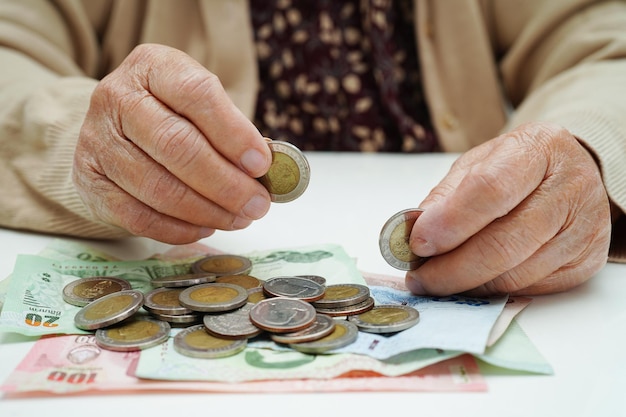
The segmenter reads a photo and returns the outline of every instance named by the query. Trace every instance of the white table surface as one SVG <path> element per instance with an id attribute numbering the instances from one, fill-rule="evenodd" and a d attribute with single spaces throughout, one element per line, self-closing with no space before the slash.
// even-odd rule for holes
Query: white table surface
<path id="1" fill-rule="evenodd" d="M 412 416 L 626 416 L 626 265 L 609 264 L 588 283 L 567 293 L 538 297 L 518 317 L 519 323 L 539 350 L 555 369 L 552 376 L 500 374 L 486 376 L 489 391 L 480 393 L 417 393 L 247 394 L 153 394 L 15 399 L 0 399 L 0 417 L 37 416 L 205 416 L 225 415 L 302 416 L 344 416 L 379 415 L 383 413 Z M 218 233 L 202 242 L 228 252 L 244 253 L 260 249 L 279 249 L 318 243 L 337 243 L 358 260 L 357 266 L 364 271 L 402 275 L 383 261 L 378 248 L 378 236 L 383 223 L 396 211 L 416 206 L 445 174 L 456 155 L 387 155 L 314 153 L 307 154 L 312 170 L 309 188 L 302 197 L 288 204 L 274 204 L 268 215 L 243 231 Z M 0 279 L 11 274 L 17 254 L 38 254 L 54 237 L 0 229 Z M 87 244 L 126 259 L 139 259 L 155 252 L 161 252 L 169 246 L 145 239 L 134 238 L 117 242 L 83 241 Z M 15 334 L 0 334 L 0 379 L 4 380 L 28 351 L 33 342 Z"/>

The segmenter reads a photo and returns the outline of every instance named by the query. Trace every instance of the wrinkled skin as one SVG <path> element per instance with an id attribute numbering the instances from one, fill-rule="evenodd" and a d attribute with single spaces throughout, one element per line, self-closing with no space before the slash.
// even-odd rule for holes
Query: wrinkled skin
<path id="1" fill-rule="evenodd" d="M 271 163 L 271 153 L 264 139 L 252 123 L 234 106 L 216 77 L 187 55 L 174 49 L 158 45 L 141 45 L 132 52 L 119 67 L 100 82 L 93 93 L 88 111 L 81 130 L 75 153 L 73 179 L 81 197 L 96 219 L 123 228 L 133 234 L 173 244 L 189 243 L 212 234 L 216 229 L 231 230 L 244 228 L 267 212 L 270 205 L 269 193 L 255 178 L 267 172 Z"/>
<path id="2" fill-rule="evenodd" d="M 410 238 L 411 250 L 418 255 L 432 257 L 418 269 L 407 273 L 406 284 L 413 293 L 443 295 L 465 292 L 475 296 L 502 293 L 533 295 L 564 291 L 583 283 L 604 266 L 607 260 L 611 226 L 610 204 L 596 162 L 587 150 L 567 131 L 551 124 L 534 123 L 522 126 L 468 151 L 457 160 L 446 177 L 433 189 L 420 206 L 425 210 L 415 223 Z"/>

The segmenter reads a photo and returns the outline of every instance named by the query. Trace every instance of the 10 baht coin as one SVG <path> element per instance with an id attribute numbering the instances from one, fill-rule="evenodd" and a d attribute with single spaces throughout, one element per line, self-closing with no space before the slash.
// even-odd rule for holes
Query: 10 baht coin
<path id="1" fill-rule="evenodd" d="M 196 261 L 192 266 L 192 270 L 197 273 L 205 273 L 212 274 L 216 276 L 230 275 L 247 274 L 252 270 L 252 263 L 250 259 L 243 256 L 227 254 L 221 254 L 219 255 L 210 255 Z"/>
<path id="2" fill-rule="evenodd" d="M 194 286 L 187 288 L 180 293 L 179 297 L 179 301 L 181 305 L 194 311 L 203 312 L 221 312 L 233 310 L 246 304 L 248 297 L 248 293 L 246 289 L 237 285 L 222 283 L 208 283 Z"/>
<path id="3" fill-rule="evenodd" d="M 409 241 L 411 231 L 415 222 L 424 210 L 421 209 L 407 209 L 394 214 L 384 225 L 380 233 L 379 240 L 379 245 L 382 256 L 390 265 L 398 269 L 407 271 L 416 269 L 424 263 L 429 258 L 423 258 L 416 255 L 411 251 Z"/>
<path id="4" fill-rule="evenodd" d="M 144 308 L 151 313 L 171 315 L 177 315 L 188 314 L 192 312 L 192 310 L 181 305 L 179 301 L 180 294 L 185 288 L 171 288 L 163 287 L 161 288 L 157 288 L 149 292 L 144 295 Z"/>
<path id="5" fill-rule="evenodd" d="M 116 351 L 132 351 L 145 349 L 163 343 L 168 339 L 171 328 L 169 324 L 163 321 L 153 319 L 146 317 L 136 316 L 129 321 L 110 327 L 98 329 L 95 335 L 96 344 L 104 349 Z"/>
<path id="6" fill-rule="evenodd" d="M 120 322 L 130 317 L 134 314 L 142 307 L 144 299 L 143 292 L 136 290 L 127 290 L 110 294 L 95 300 L 78 311 L 74 318 L 74 322 L 77 327 L 84 330 L 93 330 L 109 326 Z"/>
<path id="7" fill-rule="evenodd" d="M 347 283 L 345 284 L 336 284 L 327 286 L 323 297 L 320 299 L 312 303 L 315 308 L 332 308 L 343 307 L 358 304 L 368 299 L 370 295 L 369 289 L 366 285 L 351 283 Z"/>
<path id="8" fill-rule="evenodd" d="M 419 320 L 419 313 L 415 308 L 404 305 L 378 305 L 369 311 L 362 314 L 348 317 L 348 320 L 357 326 L 361 331 L 380 334 L 397 332 L 405 330 L 417 324 Z"/>
<path id="9" fill-rule="evenodd" d="M 117 292 L 131 289 L 130 283 L 126 280 L 121 278 L 115 277 L 97 276 L 99 277 L 88 277 L 75 280 L 66 285 L 63 290 L 62 296 L 65 302 L 76 306 L 83 307 L 93 301 L 106 295 Z"/>
<path id="10" fill-rule="evenodd" d="M 258 179 L 269 192 L 272 201 L 281 203 L 291 201 L 299 197 L 306 189 L 309 183 L 310 177 L 310 166 L 304 154 L 295 146 L 287 142 L 269 140 L 268 145 L 272 152 L 272 163 L 267 173 Z"/>
<path id="11" fill-rule="evenodd" d="M 358 337 L 358 329 L 355 325 L 348 321 L 342 320 L 336 320 L 333 332 L 326 336 L 318 340 L 310 342 L 292 344 L 288 345 L 295 350 L 303 353 L 316 354 L 320 354 L 346 346 L 356 341 Z"/>
<path id="12" fill-rule="evenodd" d="M 204 324 L 194 325 L 179 332 L 174 338 L 173 344 L 176 351 L 183 355 L 196 358 L 220 358 L 234 355 L 244 350 L 247 345 L 247 339 L 230 340 L 213 336 L 206 331 Z"/>

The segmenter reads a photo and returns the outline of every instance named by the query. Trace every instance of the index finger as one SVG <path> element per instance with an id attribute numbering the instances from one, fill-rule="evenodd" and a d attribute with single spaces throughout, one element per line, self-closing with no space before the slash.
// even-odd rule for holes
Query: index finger
<path id="1" fill-rule="evenodd" d="M 240 169 L 255 178 L 262 176 L 271 165 L 271 153 L 263 137 L 253 124 L 234 104 L 224 89 L 219 79 L 205 68 L 182 52 L 171 48 L 163 47 L 146 50 L 154 64 L 149 66 L 146 77 L 149 84 L 148 88 L 153 95 L 174 111 L 191 121 L 202 133 L 219 153 Z"/>
<path id="2" fill-rule="evenodd" d="M 537 151 L 532 149 L 537 140 L 528 138 L 529 133 L 541 134 L 541 132 L 530 132 L 520 129 L 503 135 L 469 151 L 457 160 L 446 177 L 434 188 L 420 206 L 424 211 L 414 225 L 410 239 L 411 248 L 415 254 L 426 257 L 447 252 L 457 247 L 495 220 L 507 214 L 536 189 L 541 183 L 547 171 L 547 163 L 546 158 L 537 157 Z"/>

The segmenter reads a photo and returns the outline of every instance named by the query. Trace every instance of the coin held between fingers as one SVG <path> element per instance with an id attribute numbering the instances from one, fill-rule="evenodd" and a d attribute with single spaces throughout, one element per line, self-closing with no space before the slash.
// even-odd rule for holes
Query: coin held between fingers
<path id="1" fill-rule="evenodd" d="M 407 271 L 414 270 L 426 262 L 428 258 L 421 257 L 413 253 L 410 247 L 410 236 L 414 223 L 424 210 L 416 208 L 403 210 L 390 217 L 381 230 L 379 238 L 379 245 L 382 256 L 390 265 L 398 269 Z"/>

